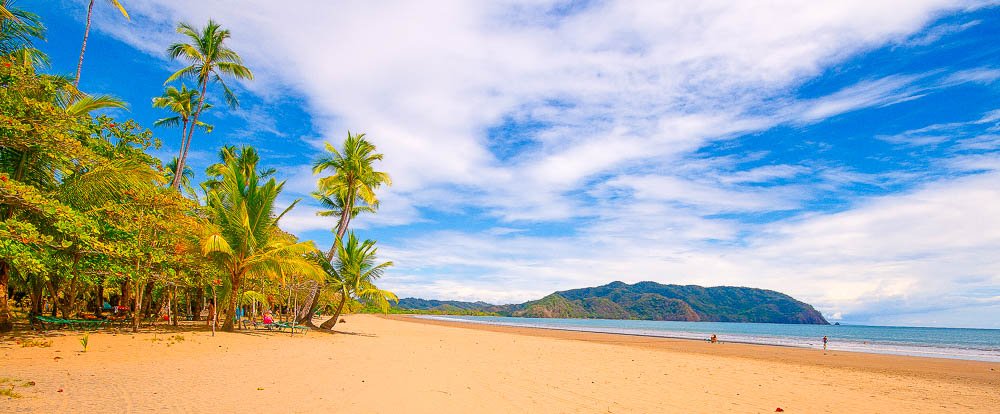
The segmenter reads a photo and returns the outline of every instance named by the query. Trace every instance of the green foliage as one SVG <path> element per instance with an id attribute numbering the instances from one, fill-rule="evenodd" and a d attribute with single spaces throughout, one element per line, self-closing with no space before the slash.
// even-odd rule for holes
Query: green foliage
<path id="1" fill-rule="evenodd" d="M 71 78 L 42 74 L 36 70 L 48 60 L 30 44 L 45 32 L 37 16 L 12 6 L 10 0 L 0 0 L 0 197 L 0 331 L 11 329 L 9 292 L 31 304 L 30 316 L 40 314 L 43 303 L 51 303 L 66 317 L 116 296 L 119 305 L 133 308 L 133 327 L 165 300 L 176 310 L 180 299 L 198 307 L 205 294 L 219 294 L 230 305 L 219 313 L 232 316 L 237 302 L 269 308 L 292 296 L 303 304 L 302 281 L 331 282 L 322 297 L 361 307 L 362 303 L 384 309 L 396 296 L 372 284 L 391 263 L 374 265 L 374 241 L 356 242 L 337 267 L 322 258 L 311 241 L 301 241 L 277 227 L 280 220 L 296 203 L 279 212 L 274 207 L 284 183 L 274 179 L 275 169 L 257 168 L 261 158 L 252 147 L 222 147 L 221 162 L 207 169 L 206 205 L 200 205 L 185 160 L 194 129 L 212 130 L 197 117 L 212 106 L 205 102 L 208 83 L 218 84 L 230 105 L 239 103 L 224 80 L 254 77 L 236 53 L 225 45 L 231 34 L 211 20 L 203 29 L 181 24 L 177 29 L 188 41 L 170 46 L 169 55 L 189 64 L 168 78 L 167 83 L 186 76 L 198 81 L 195 89 L 170 87 L 152 103 L 174 114 L 154 123 L 158 126 L 182 125 L 181 154 L 166 164 L 149 153 L 161 145 L 149 130 L 131 120 L 119 120 L 93 111 L 127 106 L 124 102 L 108 95 L 89 95 L 78 89 Z M 318 196 L 331 210 L 348 211 L 348 219 L 361 212 L 374 212 L 377 202 L 372 191 L 389 178 L 371 168 L 371 162 L 382 158 L 361 135 L 349 137 L 345 160 L 369 163 L 351 166 L 348 180 L 331 179 Z M 124 16 L 129 17 L 118 1 L 110 1 Z M 89 336 L 80 338 L 86 352 Z M 229 316 L 226 329 L 233 328 Z"/>
<path id="2" fill-rule="evenodd" d="M 646 320 L 796 323 L 827 324 L 821 314 L 808 305 L 776 291 L 738 287 L 716 287 L 706 288 L 698 286 L 664 285 L 652 282 L 642 282 L 631 285 L 620 282 L 614 282 L 603 286 L 556 292 L 539 300 L 513 305 L 493 305 L 482 302 L 437 301 L 410 298 L 402 299 L 391 313 L 468 314 L 477 312 L 506 316 L 561 318 L 640 319 Z"/>
<path id="3" fill-rule="evenodd" d="M 374 211 L 380 204 L 374 192 L 383 184 L 391 185 L 391 179 L 387 173 L 375 170 L 374 163 L 383 159 L 383 155 L 376 152 L 376 146 L 365 139 L 365 134 L 353 134 L 349 133 L 343 144 L 343 152 L 330 144 L 326 144 L 326 154 L 314 163 L 313 172 L 317 175 L 330 170 L 333 174 L 319 179 L 318 184 L 319 190 L 314 196 L 323 201 L 329 210 L 319 214 L 324 215 L 336 214 L 341 216 L 337 231 L 337 239 L 341 238 L 346 230 L 348 221 L 361 211 Z"/>
<path id="4" fill-rule="evenodd" d="M 583 306 L 577 302 L 570 301 L 558 294 L 551 294 L 539 300 L 525 303 L 522 309 L 513 312 L 513 316 L 540 318 L 582 318 L 587 316 L 587 313 Z"/>
<path id="5" fill-rule="evenodd" d="M 614 282 L 603 286 L 557 292 L 549 297 L 558 296 L 570 304 L 556 300 L 529 302 L 524 304 L 499 307 L 498 312 L 518 316 L 529 312 L 534 315 L 555 314 L 566 314 L 565 308 L 575 312 L 577 308 L 571 304 L 579 304 L 585 315 L 575 317 L 617 319 L 629 319 L 785 323 L 827 323 L 817 311 L 807 304 L 775 291 L 738 287 L 704 287 L 689 285 L 665 285 L 652 282 L 642 282 L 631 285 L 620 282 Z"/>
<path id="6" fill-rule="evenodd" d="M 83 352 L 87 352 L 89 344 L 89 333 L 85 333 L 80 339 L 80 342 L 82 346 L 83 350 Z"/>
<path id="7" fill-rule="evenodd" d="M 212 81 L 216 82 L 223 88 L 225 100 L 229 105 L 234 107 L 238 106 L 238 100 L 225 82 L 223 75 L 239 79 L 253 79 L 253 74 L 243 63 L 241 57 L 226 45 L 225 41 L 231 37 L 230 31 L 222 28 L 216 21 L 209 20 L 206 26 L 200 29 L 186 23 L 178 23 L 177 32 L 187 37 L 188 43 L 176 43 L 168 47 L 168 54 L 173 59 L 181 59 L 187 61 L 189 65 L 179 70 L 170 76 L 165 83 L 171 82 L 184 77 L 196 79 L 203 91 L 208 82 Z"/>
<path id="8" fill-rule="evenodd" d="M 407 314 L 430 315 L 448 315 L 471 316 L 500 316 L 500 313 L 468 309 L 463 309 L 455 307 L 444 307 L 432 309 L 407 309 L 394 306 L 385 311 L 373 306 L 366 306 L 357 311 L 358 313 L 375 314 L 383 313 L 386 314 Z"/>
<path id="9" fill-rule="evenodd" d="M 0 4 L 0 54 L 5 55 L 31 47 L 33 40 L 44 40 L 45 28 L 38 15 L 16 7 L 12 0 L 3 0 Z"/>
<path id="10" fill-rule="evenodd" d="M 238 292 L 242 283 L 248 276 L 276 280 L 284 285 L 286 276 L 299 275 L 321 279 L 326 273 L 308 256 L 316 251 L 312 242 L 297 242 L 292 236 L 279 230 L 277 221 L 294 206 L 295 202 L 278 215 L 274 214 L 275 202 L 284 185 L 271 178 L 263 182 L 257 168 L 259 158 L 253 147 L 244 147 L 238 150 L 224 148 L 222 152 L 224 162 L 209 168 L 216 176 L 207 197 L 212 219 L 220 231 L 203 238 L 202 249 L 204 254 L 215 258 L 227 274 L 231 289 Z M 237 302 L 236 296 L 231 294 L 227 314 L 233 315 Z M 233 325 L 230 318 L 224 325 L 224 330 L 233 330 Z"/>

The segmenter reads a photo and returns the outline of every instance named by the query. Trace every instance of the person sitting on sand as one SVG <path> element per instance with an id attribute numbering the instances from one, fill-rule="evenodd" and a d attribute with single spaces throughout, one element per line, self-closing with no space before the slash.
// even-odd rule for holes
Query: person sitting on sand
<path id="1" fill-rule="evenodd" d="M 716 334 L 712 334 L 710 338 L 711 343 L 715 344 L 716 343 L 718 342 Z"/>

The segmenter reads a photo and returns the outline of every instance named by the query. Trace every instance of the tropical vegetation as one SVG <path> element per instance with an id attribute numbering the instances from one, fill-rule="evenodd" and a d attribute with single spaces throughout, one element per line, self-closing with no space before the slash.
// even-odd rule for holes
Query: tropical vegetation
<path id="1" fill-rule="evenodd" d="M 238 317 L 253 318 L 268 310 L 296 323 L 309 322 L 318 311 L 335 315 L 320 327 L 333 328 L 342 312 L 369 309 L 389 310 L 397 296 L 375 285 L 392 263 L 378 261 L 376 241 L 359 239 L 349 228 L 351 219 L 361 213 L 374 214 L 378 206 L 376 191 L 391 180 L 374 166 L 383 157 L 363 134 L 349 134 L 340 149 L 330 144 L 313 169 L 319 177 L 315 197 L 325 210 L 319 215 L 336 217 L 335 240 L 325 254 L 311 241 L 300 240 L 280 227 L 281 220 L 299 201 L 281 205 L 284 182 L 276 169 L 264 167 L 266 161 L 253 146 L 222 146 L 218 162 L 207 167 L 199 184 L 187 158 L 195 130 L 210 132 L 212 127 L 199 119 L 211 106 L 205 97 L 215 85 L 230 108 L 239 103 L 227 80 L 252 81 L 253 75 L 238 53 L 226 45 L 232 33 L 210 19 L 203 28 L 180 22 L 178 32 L 184 40 L 168 47 L 167 56 L 187 63 L 166 79 L 164 95 L 152 98 L 153 106 L 168 112 L 153 127 L 181 127 L 181 136 L 167 140 L 180 151 L 167 163 L 153 155 L 164 144 L 155 133 L 133 120 L 117 118 L 129 105 L 110 95 L 85 93 L 78 86 L 94 2 L 88 4 L 87 24 L 75 79 L 49 73 L 48 57 L 34 46 L 46 33 L 40 18 L 9 0 L 0 0 L 0 332 L 12 330 L 18 322 L 30 327 L 54 320 L 114 320 L 137 331 L 144 322 L 165 318 L 176 325 L 183 319 L 221 321 L 223 331 L 239 329 Z M 125 18 L 129 16 L 119 1 L 109 1 Z M 195 82 L 194 89 L 177 83 L 185 78 Z M 219 303 L 217 315 L 206 313 L 212 303 Z"/>

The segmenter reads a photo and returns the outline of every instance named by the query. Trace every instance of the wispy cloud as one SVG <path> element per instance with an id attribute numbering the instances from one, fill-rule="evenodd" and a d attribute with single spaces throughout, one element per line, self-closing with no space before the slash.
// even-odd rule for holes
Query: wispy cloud
<path id="1" fill-rule="evenodd" d="M 891 171 L 858 171 L 842 161 L 756 163 L 763 153 L 718 154 L 712 150 L 777 128 L 801 129 L 861 111 L 919 103 L 941 90 L 958 85 L 992 85 L 998 77 L 991 66 L 958 71 L 938 67 L 852 78 L 803 97 L 798 89 L 854 56 L 898 43 L 914 48 L 974 30 L 985 21 L 926 26 L 945 13 L 981 6 L 976 2 L 908 1 L 777 2 L 766 7 L 743 2 L 593 2 L 567 10 L 557 1 L 445 2 L 334 3 L 214 2 L 154 0 L 129 6 L 134 19 L 144 30 L 99 23 L 100 29 L 155 57 L 177 38 L 172 29 L 177 20 L 200 23 L 213 16 L 233 31 L 232 45 L 255 70 L 257 81 L 241 85 L 268 103 L 242 111 L 249 132 L 284 134 L 270 108 L 286 93 L 301 97 L 317 135 L 302 141 L 312 149 L 340 141 L 347 131 L 366 132 L 386 157 L 380 168 L 393 174 L 394 186 L 380 193 L 383 209 L 374 217 L 358 217 L 358 228 L 382 228 L 432 222 L 440 228 L 388 244 L 382 253 L 401 265 L 385 283 L 407 295 L 510 301 L 532 298 L 550 291 L 618 279 L 711 284 L 741 284 L 779 289 L 816 303 L 826 312 L 858 315 L 890 302 L 900 314 L 938 289 L 960 296 L 995 280 L 996 264 L 972 253 L 997 247 L 992 228 L 962 239 L 973 218 L 994 213 L 995 177 L 982 168 L 975 177 L 935 176 L 936 184 L 914 185 L 923 175 L 901 167 Z M 956 136 L 955 127 L 919 130 L 909 127 L 878 133 L 881 145 L 925 146 L 961 140 L 969 151 L 990 151 L 989 133 Z M 839 209 L 812 211 L 805 207 L 823 195 L 859 184 L 883 185 L 907 181 L 907 193 L 860 197 Z M 328 229 L 332 223 L 315 216 L 316 205 L 307 200 L 282 222 L 288 229 L 301 232 Z M 289 196 L 305 197 L 316 182 L 308 168 L 309 159 L 284 168 Z M 954 169 L 995 165 L 979 152 L 948 158 Z M 802 137 L 795 143 L 824 151 L 837 141 Z M 941 275 L 981 276 L 986 281 L 963 285 Z M 507 127 L 522 134 L 491 140 L 491 133 Z M 468 231 L 450 222 L 481 222 L 480 230 Z M 979 129 L 990 128 L 996 117 L 986 114 Z M 782 221 L 765 217 L 784 212 Z"/>

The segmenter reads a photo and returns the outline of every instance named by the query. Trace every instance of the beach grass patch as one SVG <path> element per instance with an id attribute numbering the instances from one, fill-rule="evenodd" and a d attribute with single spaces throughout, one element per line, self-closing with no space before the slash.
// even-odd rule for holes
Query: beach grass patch
<path id="1" fill-rule="evenodd" d="M 2 396 L 10 398 L 20 398 L 21 396 L 20 394 L 14 391 L 14 386 L 15 385 L 11 384 L 10 385 L 2 388 L 0 388 L 0 396 Z"/>
<path id="2" fill-rule="evenodd" d="M 31 347 L 42 347 L 47 348 L 52 346 L 53 342 L 50 340 L 39 339 L 33 338 L 29 338 L 27 339 L 21 339 L 15 342 L 20 344 L 22 348 Z"/>
<path id="3" fill-rule="evenodd" d="M 6 377 L 0 377 L 0 396 L 11 398 L 20 398 L 21 394 L 17 393 L 15 389 L 18 385 L 17 383 L 18 381 L 14 379 Z M 33 386 L 35 382 L 31 381 L 24 381 L 20 386 L 24 387 Z"/>

